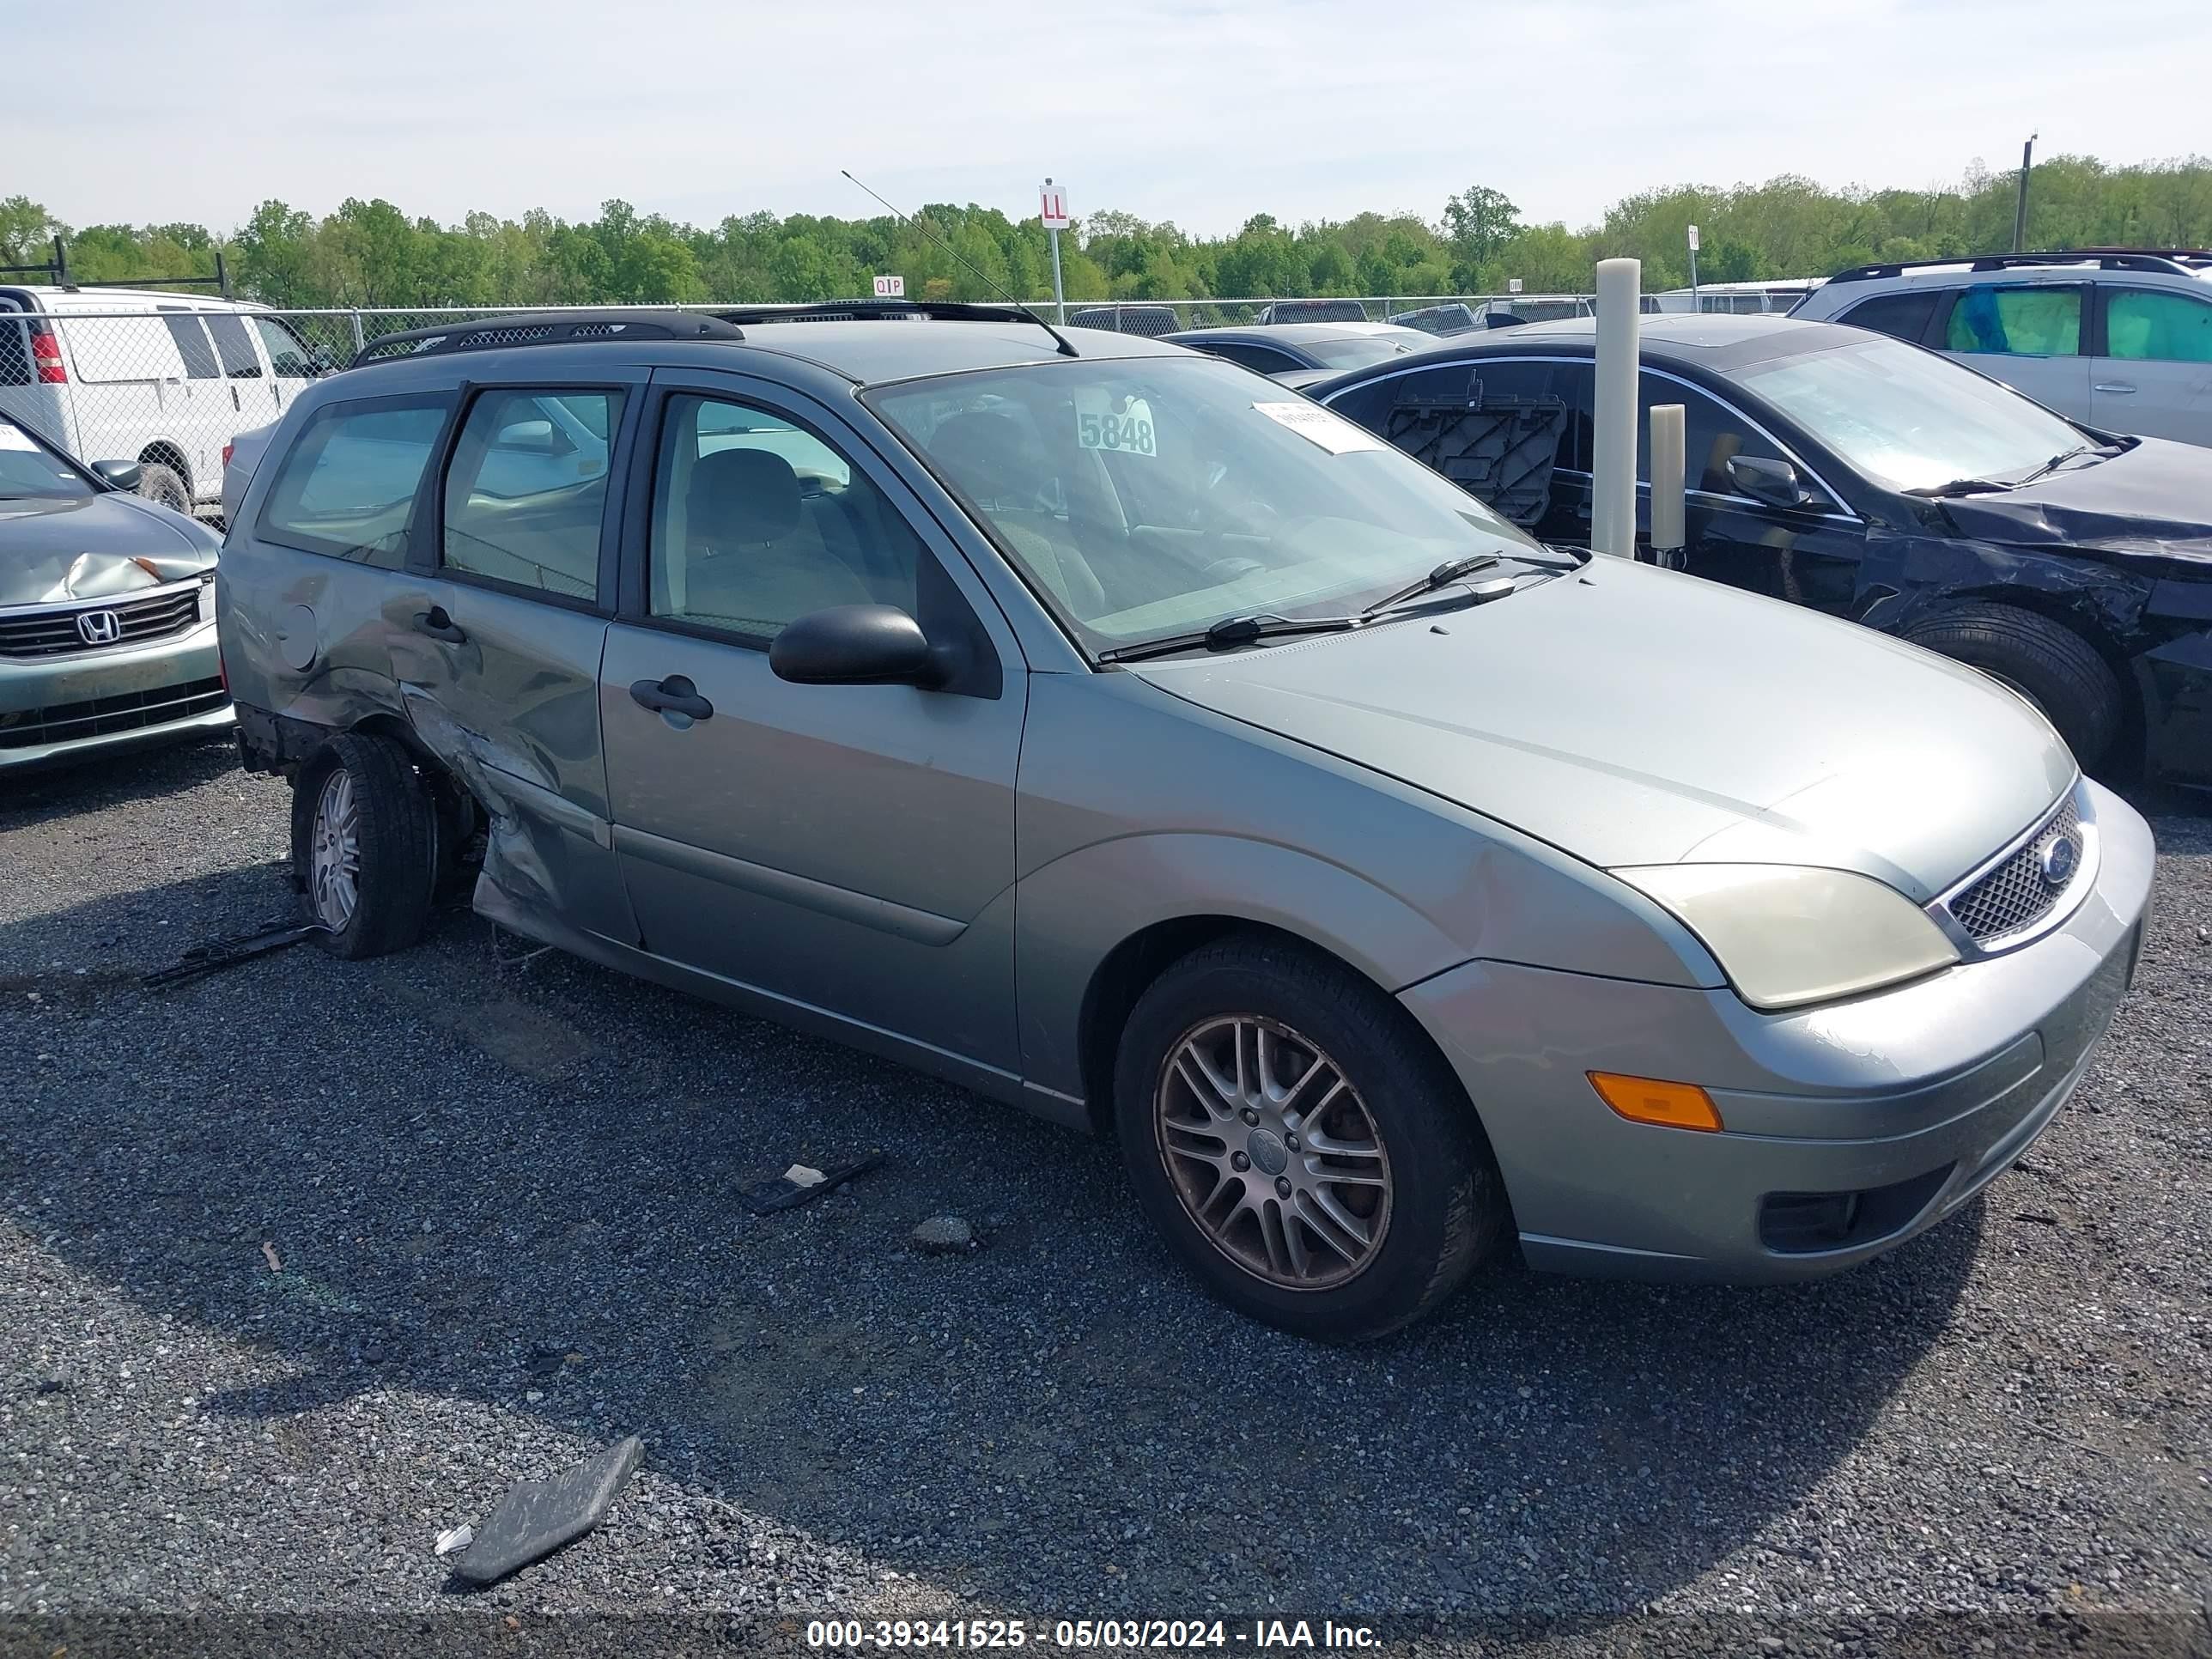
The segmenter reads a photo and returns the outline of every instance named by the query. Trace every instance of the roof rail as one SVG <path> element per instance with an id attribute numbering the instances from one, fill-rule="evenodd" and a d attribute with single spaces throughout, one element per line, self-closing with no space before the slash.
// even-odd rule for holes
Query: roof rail
<path id="1" fill-rule="evenodd" d="M 2105 256 L 2136 255 L 2151 256 L 2169 259 L 2188 267 L 2212 266 L 2212 250 L 2196 248 L 2136 248 L 2119 246 L 2096 246 L 2076 250 L 2079 253 Z"/>
<path id="2" fill-rule="evenodd" d="M 1009 322 L 1031 325 L 1036 320 L 1026 309 L 1012 304 L 982 303 L 896 299 L 889 300 L 859 299 L 738 307 L 711 307 L 705 313 L 732 325 L 757 325 L 776 322 L 887 319 Z"/>
<path id="3" fill-rule="evenodd" d="M 2102 270 L 2189 276 L 2195 273 L 2174 254 L 2119 249 L 2085 249 L 2081 250 L 1987 255 L 1968 255 L 1868 264 L 1840 271 L 1827 279 L 1830 284 L 1897 276 L 1909 270 L 1962 265 L 1976 272 L 2094 263 Z"/>
<path id="4" fill-rule="evenodd" d="M 610 308 L 499 315 L 465 319 L 453 324 L 403 331 L 375 337 L 364 343 L 352 360 L 355 366 L 375 360 L 528 345 L 640 339 L 743 341 L 744 332 L 726 320 L 708 314 L 662 308 Z"/>

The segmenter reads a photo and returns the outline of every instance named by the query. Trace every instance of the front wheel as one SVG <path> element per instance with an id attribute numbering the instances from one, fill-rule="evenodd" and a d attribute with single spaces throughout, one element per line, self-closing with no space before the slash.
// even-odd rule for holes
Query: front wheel
<path id="1" fill-rule="evenodd" d="M 1413 1321 L 1443 1302 L 1489 1250 L 1506 1218 L 1501 1185 L 1481 1131 L 1456 1080 L 1401 1009 L 1347 968 L 1290 943 L 1256 936 L 1208 945 L 1169 968 L 1140 999 L 1124 1030 L 1115 1066 L 1115 1113 L 1121 1146 L 1141 1206 L 1173 1249 L 1215 1296 L 1249 1316 L 1299 1334 L 1333 1342 L 1373 1339 Z"/>
<path id="2" fill-rule="evenodd" d="M 2100 653 L 2079 634 L 2038 613 L 2002 603 L 1972 602 L 1942 609 L 1905 629 L 1904 638 L 1990 675 L 2027 700 L 2051 723 L 2085 770 L 2105 761 L 2124 723 L 2121 684 Z"/>
<path id="3" fill-rule="evenodd" d="M 191 496 L 183 477 L 177 471 L 163 463 L 142 463 L 137 492 L 142 498 L 157 502 L 186 516 L 191 514 Z"/>

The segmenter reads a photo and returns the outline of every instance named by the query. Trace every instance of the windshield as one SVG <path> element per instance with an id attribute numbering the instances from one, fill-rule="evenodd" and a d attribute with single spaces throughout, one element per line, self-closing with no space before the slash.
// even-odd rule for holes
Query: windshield
<path id="1" fill-rule="evenodd" d="M 909 382 L 874 393 L 870 401 L 951 488 L 1094 652 L 1193 631 L 1230 616 L 1311 617 L 1354 611 L 1449 560 L 1470 555 L 1534 553 L 1537 544 L 1458 488 L 1339 416 L 1222 362 L 1178 356 L 1063 362 Z"/>
<path id="2" fill-rule="evenodd" d="M 2007 483 L 2088 441 L 2078 429 L 2018 393 L 1929 351 L 1904 343 L 1875 341 L 1757 364 L 1738 371 L 1731 377 L 1792 418 L 1869 479 L 1898 490 L 1923 489 L 1969 478 Z"/>
<path id="3" fill-rule="evenodd" d="M 73 498 L 92 495 L 95 489 L 76 469 L 46 451 L 27 432 L 3 416 L 0 416 L 0 499 L 26 498 Z"/>

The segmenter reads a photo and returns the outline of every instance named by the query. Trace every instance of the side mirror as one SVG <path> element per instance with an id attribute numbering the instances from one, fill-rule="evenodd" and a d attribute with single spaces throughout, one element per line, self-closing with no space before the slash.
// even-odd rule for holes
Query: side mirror
<path id="1" fill-rule="evenodd" d="M 1778 460 L 1739 455 L 1729 458 L 1727 472 L 1736 489 L 1756 501 L 1782 507 L 1800 507 L 1817 499 L 1814 495 L 1800 479 L 1793 465 Z"/>
<path id="2" fill-rule="evenodd" d="M 516 422 L 499 429 L 494 440 L 494 447 L 527 453 L 551 455 L 564 453 L 563 446 L 573 447 L 566 443 L 565 435 L 558 434 L 550 418 L 539 417 Z"/>
<path id="3" fill-rule="evenodd" d="M 943 678 L 938 659 L 918 623 L 904 611 L 890 605 L 871 604 L 836 606 L 808 613 L 793 620 L 776 635 L 769 648 L 770 670 L 781 679 L 800 684 L 911 684 L 925 688 L 938 684 Z"/>
<path id="4" fill-rule="evenodd" d="M 90 470 L 113 489 L 126 492 L 135 492 L 140 484 L 143 469 L 138 462 L 120 460 L 103 460 L 93 463 Z"/>

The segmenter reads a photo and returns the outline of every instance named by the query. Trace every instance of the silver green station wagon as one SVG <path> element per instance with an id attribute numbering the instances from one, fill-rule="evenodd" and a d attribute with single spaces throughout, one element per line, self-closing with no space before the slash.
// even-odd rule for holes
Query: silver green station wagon
<path id="1" fill-rule="evenodd" d="M 219 567 L 218 624 L 246 765 L 293 780 L 295 874 L 330 950 L 353 957 L 405 947 L 444 889 L 508 929 L 616 968 L 866 1048 L 1121 1143 L 1137 1201 L 1189 1269 L 1235 1308 L 1313 1337 L 1372 1337 L 1430 1310 L 1510 1237 L 1536 1267 L 1641 1276 L 1789 1280 L 1859 1263 L 1955 1212 L 2019 1156 L 2067 1103 L 2129 982 L 2152 876 L 2150 835 L 2014 691 L 1911 645 L 1691 576 L 1541 546 L 1365 431 L 1237 366 L 1132 335 L 1053 330 L 1013 308 L 857 305 L 830 313 L 562 313 L 391 337 L 297 399 L 254 477 Z"/>

